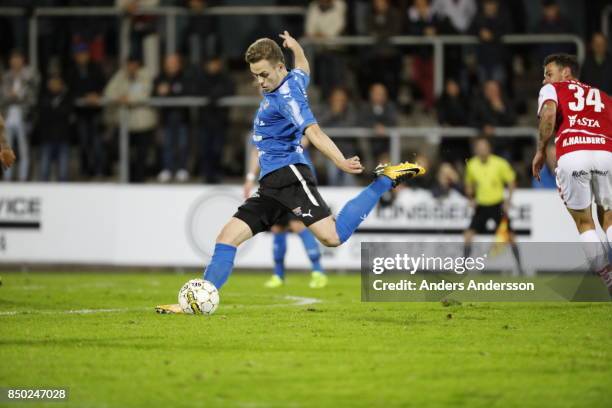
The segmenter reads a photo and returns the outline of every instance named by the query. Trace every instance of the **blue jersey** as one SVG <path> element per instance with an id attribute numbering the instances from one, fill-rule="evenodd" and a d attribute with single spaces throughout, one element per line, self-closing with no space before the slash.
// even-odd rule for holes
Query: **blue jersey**
<path id="1" fill-rule="evenodd" d="M 260 178 L 273 171 L 291 164 L 310 164 L 304 155 L 300 142 L 306 128 L 316 122 L 308 103 L 306 91 L 310 78 L 303 70 L 295 69 L 288 73 L 279 86 L 273 92 L 265 93 L 254 120 L 252 140 L 259 152 Z"/>

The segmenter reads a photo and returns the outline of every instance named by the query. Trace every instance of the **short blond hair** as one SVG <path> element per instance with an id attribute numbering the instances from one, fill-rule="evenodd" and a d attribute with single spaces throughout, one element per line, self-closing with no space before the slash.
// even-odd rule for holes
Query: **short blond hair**
<path id="1" fill-rule="evenodd" d="M 285 62 L 283 53 L 279 45 L 271 39 L 267 38 L 260 38 L 249 46 L 245 54 L 245 61 L 250 64 L 256 63 L 262 60 L 267 60 L 272 63 L 276 63 L 280 62 L 284 64 Z"/>

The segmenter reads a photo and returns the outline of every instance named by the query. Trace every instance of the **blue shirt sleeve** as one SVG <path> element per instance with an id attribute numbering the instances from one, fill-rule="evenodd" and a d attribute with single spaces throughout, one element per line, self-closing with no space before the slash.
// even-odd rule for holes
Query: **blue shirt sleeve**
<path id="1" fill-rule="evenodd" d="M 297 69 L 297 68 L 292 70 L 293 76 L 300 86 L 305 90 L 308 86 L 310 81 L 310 77 L 307 73 L 300 69 Z"/>
<path id="2" fill-rule="evenodd" d="M 299 133 L 303 134 L 306 128 L 311 125 L 317 122 L 310 108 L 306 94 L 306 87 L 302 84 L 308 84 L 308 76 L 301 77 L 298 73 L 294 75 L 295 76 L 286 82 L 286 87 L 281 87 L 280 92 L 281 96 L 279 104 L 279 110 L 286 119 L 291 121 L 293 125 L 299 129 Z"/>

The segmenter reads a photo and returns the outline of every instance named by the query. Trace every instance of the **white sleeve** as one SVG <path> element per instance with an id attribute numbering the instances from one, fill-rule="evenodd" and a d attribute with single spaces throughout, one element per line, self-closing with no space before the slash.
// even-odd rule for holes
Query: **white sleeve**
<path id="1" fill-rule="evenodd" d="M 543 104 L 547 101 L 551 100 L 558 104 L 558 102 L 556 90 L 553 85 L 549 84 L 545 84 L 541 89 L 539 94 L 538 103 L 538 108 L 537 113 L 539 118 Z"/>

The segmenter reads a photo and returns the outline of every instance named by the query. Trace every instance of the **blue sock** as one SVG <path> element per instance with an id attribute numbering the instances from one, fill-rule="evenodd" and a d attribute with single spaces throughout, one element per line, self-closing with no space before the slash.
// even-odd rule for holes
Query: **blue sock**
<path id="1" fill-rule="evenodd" d="M 309 229 L 306 228 L 298 234 L 302 240 L 304 246 L 308 256 L 312 264 L 312 270 L 317 271 L 324 272 L 322 267 L 320 263 L 320 258 L 321 256 L 318 244 L 313 234 Z"/>
<path id="2" fill-rule="evenodd" d="M 392 180 L 385 176 L 379 177 L 354 198 L 345 204 L 345 205 L 339 213 L 336 222 L 336 230 L 341 242 L 344 243 L 354 232 L 375 206 L 382 195 L 393 187 Z"/>
<path id="3" fill-rule="evenodd" d="M 226 282 L 233 268 L 234 260 L 237 248 L 228 244 L 217 243 L 211 260 L 204 272 L 204 279 L 210 281 L 218 290 Z"/>
<path id="4" fill-rule="evenodd" d="M 273 240 L 273 256 L 275 265 L 274 272 L 279 278 L 284 279 L 285 272 L 284 263 L 285 256 L 287 247 L 287 234 L 285 231 L 280 233 L 274 233 Z"/>

